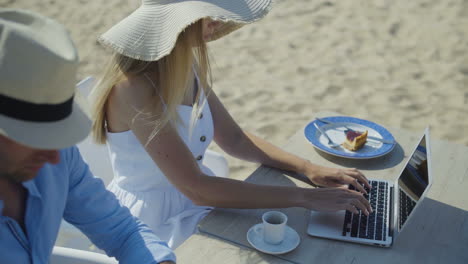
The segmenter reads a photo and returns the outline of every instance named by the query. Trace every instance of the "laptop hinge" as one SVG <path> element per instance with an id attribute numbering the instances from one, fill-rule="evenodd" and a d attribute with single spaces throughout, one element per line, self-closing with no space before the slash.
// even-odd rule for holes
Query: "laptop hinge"
<path id="1" fill-rule="evenodd" d="M 394 216 L 393 212 L 394 208 L 394 187 L 390 187 L 390 209 L 389 214 L 390 212 L 389 219 L 389 236 L 392 237 L 393 237 L 393 227 L 394 229 L 393 220 Z"/>

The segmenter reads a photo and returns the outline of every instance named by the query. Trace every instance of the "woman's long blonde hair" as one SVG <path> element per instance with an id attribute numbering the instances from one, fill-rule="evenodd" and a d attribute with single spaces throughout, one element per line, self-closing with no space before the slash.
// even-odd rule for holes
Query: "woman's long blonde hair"
<path id="1" fill-rule="evenodd" d="M 203 24 L 201 19 L 193 24 L 187 27 L 184 31 L 179 34 L 176 44 L 170 54 L 156 61 L 148 62 L 135 59 L 116 53 L 112 58 L 110 62 L 104 70 L 103 75 L 100 79 L 96 87 L 92 92 L 92 105 L 91 112 L 93 120 L 92 132 L 94 140 L 98 143 L 102 144 L 106 143 L 107 138 L 106 115 L 106 107 L 109 95 L 113 87 L 120 82 L 126 79 L 128 75 L 140 75 L 147 74 L 154 77 L 150 79 L 156 80 L 155 85 L 157 89 L 150 105 L 144 109 L 138 109 L 139 113 L 135 118 L 142 114 L 144 118 L 148 118 L 150 124 L 154 125 L 153 131 L 148 139 L 147 144 L 170 120 L 180 121 L 177 111 L 177 106 L 182 103 L 190 80 L 193 76 L 194 67 L 201 84 L 207 95 L 211 86 L 211 74 L 206 44 L 203 38 Z M 200 107 L 198 104 L 201 87 L 197 92 L 192 115 L 190 126 L 193 124 Z M 163 109 L 161 116 L 151 116 L 145 115 L 145 109 Z M 161 105 L 161 96 L 166 106 Z"/>

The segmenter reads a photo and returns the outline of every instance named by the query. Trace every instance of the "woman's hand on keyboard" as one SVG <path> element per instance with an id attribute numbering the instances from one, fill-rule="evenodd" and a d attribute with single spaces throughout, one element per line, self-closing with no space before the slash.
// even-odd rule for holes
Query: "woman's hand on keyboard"
<path id="1" fill-rule="evenodd" d="M 304 207 L 314 210 L 321 211 L 332 211 L 347 210 L 353 213 L 358 213 L 358 210 L 361 210 L 364 214 L 369 215 L 372 211 L 371 205 L 367 199 L 365 199 L 362 193 L 347 189 L 348 188 L 318 188 L 311 190 L 309 197 L 306 197 L 306 204 Z"/>
<path id="2" fill-rule="evenodd" d="M 362 193 L 367 194 L 366 190 L 364 189 L 363 185 L 369 189 L 372 188 L 371 187 L 367 179 L 362 172 L 354 168 L 330 168 L 316 165 L 312 164 L 308 165 L 304 168 L 303 174 L 307 176 L 315 185 L 322 187 L 341 187 L 350 185 L 354 186 L 356 190 L 360 191 Z"/>

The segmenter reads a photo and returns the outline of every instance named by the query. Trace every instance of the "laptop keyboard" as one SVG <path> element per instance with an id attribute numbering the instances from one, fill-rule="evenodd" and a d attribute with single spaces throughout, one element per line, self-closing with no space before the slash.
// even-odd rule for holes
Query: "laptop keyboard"
<path id="1" fill-rule="evenodd" d="M 372 188 L 371 190 L 365 187 L 364 187 L 369 194 L 363 196 L 370 202 L 373 212 L 368 217 L 358 209 L 359 213 L 358 214 L 354 214 L 348 211 L 346 211 L 343 227 L 342 235 L 382 241 L 386 240 L 387 230 L 387 200 L 388 194 L 387 190 L 388 186 L 387 182 L 369 181 Z M 350 185 L 349 190 L 355 190 L 354 186 Z"/>

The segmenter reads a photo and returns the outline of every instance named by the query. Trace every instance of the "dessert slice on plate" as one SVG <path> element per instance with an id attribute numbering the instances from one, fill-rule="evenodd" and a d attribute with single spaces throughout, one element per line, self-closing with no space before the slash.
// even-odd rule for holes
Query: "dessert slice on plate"
<path id="1" fill-rule="evenodd" d="M 366 130 L 365 132 L 353 131 L 347 131 L 345 140 L 342 145 L 345 148 L 352 151 L 356 151 L 363 147 L 365 144 L 367 140 L 368 131 Z"/>

